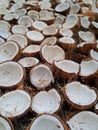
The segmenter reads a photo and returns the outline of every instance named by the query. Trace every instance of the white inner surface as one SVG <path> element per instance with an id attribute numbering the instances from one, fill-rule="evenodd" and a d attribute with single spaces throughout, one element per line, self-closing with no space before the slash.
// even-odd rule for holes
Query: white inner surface
<path id="1" fill-rule="evenodd" d="M 35 119 L 30 128 L 30 130 L 41 130 L 39 129 L 46 130 L 64 130 L 64 127 L 62 123 L 55 117 L 50 115 L 44 115 L 46 114 L 42 115 Z"/>
<path id="2" fill-rule="evenodd" d="M 95 37 L 94 33 L 93 33 L 89 31 L 83 32 L 85 31 L 79 31 L 79 36 L 83 41 L 90 42 L 94 42 L 95 41 Z"/>
<path id="3" fill-rule="evenodd" d="M 93 45 L 97 43 L 94 42 L 82 42 L 78 44 L 77 47 L 77 48 L 82 47 L 86 46 L 84 45 L 91 46 Z"/>
<path id="4" fill-rule="evenodd" d="M 57 41 L 57 38 L 55 37 L 51 37 L 53 36 L 45 38 L 41 45 L 42 47 L 44 44 L 51 45 L 55 45 Z"/>
<path id="5" fill-rule="evenodd" d="M 55 7 L 56 12 L 57 11 L 58 12 L 62 12 L 68 9 L 69 7 L 69 3 L 61 3 L 59 4 Z"/>
<path id="6" fill-rule="evenodd" d="M 58 40 L 62 43 L 64 43 L 67 44 L 65 43 L 70 44 L 74 44 L 75 42 L 73 38 L 69 37 L 63 37 Z"/>
<path id="7" fill-rule="evenodd" d="M 79 71 L 79 64 L 73 61 L 69 60 L 64 60 L 62 61 L 54 62 L 57 67 L 65 72 L 72 73 L 73 73 L 77 74 Z"/>
<path id="8" fill-rule="evenodd" d="M 11 27 L 11 26 L 8 22 L 4 20 L 0 20 L 0 28 L 1 28 L 5 29 L 9 31 Z"/>
<path id="9" fill-rule="evenodd" d="M 31 71 L 30 74 L 30 80 L 33 85 L 38 88 L 43 88 L 47 86 L 52 82 L 50 81 L 54 82 L 54 81 L 53 77 L 52 72 L 48 66 L 40 64 L 40 65 L 35 66 Z"/>
<path id="10" fill-rule="evenodd" d="M 8 60 L 12 60 L 14 57 L 15 59 L 15 57 L 18 53 L 19 52 L 19 48 L 17 44 L 13 42 L 8 42 L 4 43 L 4 44 L 0 46 L 0 62 L 3 62 Z"/>
<path id="11" fill-rule="evenodd" d="M 65 28 L 61 28 L 60 30 L 60 34 L 63 36 L 68 37 L 72 37 L 73 36 L 73 32 L 72 31 Z"/>
<path id="12" fill-rule="evenodd" d="M 32 110 L 39 114 L 43 113 L 47 113 L 51 114 L 57 111 L 60 105 L 61 101 L 60 94 L 59 96 L 58 92 L 54 89 L 50 90 L 49 92 L 43 91 L 39 92 L 34 98 L 33 96 L 32 105 L 31 106 Z"/>
<path id="13" fill-rule="evenodd" d="M 95 101 L 97 97 L 97 96 L 94 90 L 89 88 L 87 88 L 89 87 L 85 85 L 78 82 L 70 82 L 72 83 L 68 83 L 66 86 L 66 94 L 69 99 L 69 100 L 78 105 L 82 105 L 80 106 L 84 105 L 82 106 L 86 105 L 89 105 Z"/>
<path id="14" fill-rule="evenodd" d="M 83 76 L 88 76 L 94 74 L 98 69 L 98 63 L 94 60 L 90 60 L 86 61 L 82 61 L 80 65 L 80 75 Z"/>
<path id="15" fill-rule="evenodd" d="M 0 36 L 5 39 L 7 39 L 11 34 L 12 33 L 7 30 L 3 28 L 0 28 Z"/>
<path id="16" fill-rule="evenodd" d="M 95 109 L 98 110 L 98 102 L 95 106 Z"/>
<path id="17" fill-rule="evenodd" d="M 16 34 L 12 35 L 6 40 L 9 41 L 11 40 L 16 42 L 21 48 L 22 49 L 26 47 L 28 43 L 27 38 L 24 36 L 20 34 Z"/>
<path id="18" fill-rule="evenodd" d="M 55 35 L 56 34 L 58 30 L 55 25 L 50 25 L 46 27 L 43 29 L 43 34 L 46 35 Z"/>
<path id="19" fill-rule="evenodd" d="M 98 130 L 98 115 L 95 114 L 95 113 L 88 111 L 83 111 L 81 112 L 80 112 L 67 121 L 67 123 L 69 126 L 71 130 Z"/>
<path id="20" fill-rule="evenodd" d="M 0 86 L 8 87 L 16 85 L 23 79 L 24 74 L 23 69 L 20 64 L 16 63 L 18 62 L 7 61 L 9 62 L 5 62 L 1 64 L 0 65 Z"/>
<path id="21" fill-rule="evenodd" d="M 32 44 L 34 45 L 30 45 L 26 47 L 23 51 L 23 53 L 30 53 L 39 52 L 41 48 L 41 46 L 40 45 L 36 45 Z"/>
<path id="22" fill-rule="evenodd" d="M 47 24 L 44 22 L 40 21 L 36 21 L 32 23 L 32 26 L 36 29 L 40 30 L 41 32 L 46 26 L 47 28 Z"/>
<path id="23" fill-rule="evenodd" d="M 2 117 L 0 117 L 0 130 L 12 130 L 10 125 L 8 121 Z"/>
<path id="24" fill-rule="evenodd" d="M 18 61 L 23 67 L 30 67 L 34 66 L 39 63 L 39 60 L 37 58 L 31 57 L 25 57 L 21 59 Z"/>
<path id="25" fill-rule="evenodd" d="M 22 114 L 29 108 L 31 103 L 31 99 L 29 95 L 29 94 L 22 90 L 14 90 L 16 91 L 9 92 L 4 95 L 0 97 L 0 114 L 6 117 L 13 117 L 18 116 Z"/>
<path id="26" fill-rule="evenodd" d="M 63 49 L 56 45 L 54 46 L 50 46 L 44 45 L 42 48 L 41 52 L 43 57 L 48 63 L 52 64 L 54 60 L 55 61 L 64 60 L 65 58 L 65 53 Z"/>
<path id="27" fill-rule="evenodd" d="M 0 45 L 1 45 L 6 41 L 4 39 L 0 37 Z"/>
<path id="28" fill-rule="evenodd" d="M 81 25 L 85 28 L 89 28 L 90 23 L 89 18 L 88 16 L 85 16 L 81 18 Z"/>
<path id="29" fill-rule="evenodd" d="M 98 22 L 92 22 L 92 24 L 97 30 L 98 28 Z"/>
<path id="30" fill-rule="evenodd" d="M 29 39 L 33 41 L 42 41 L 44 38 L 43 34 L 39 32 L 35 31 L 28 31 L 26 34 Z"/>
<path id="31" fill-rule="evenodd" d="M 98 60 L 98 52 L 93 50 L 93 48 L 90 52 L 91 57 L 96 60 Z"/>

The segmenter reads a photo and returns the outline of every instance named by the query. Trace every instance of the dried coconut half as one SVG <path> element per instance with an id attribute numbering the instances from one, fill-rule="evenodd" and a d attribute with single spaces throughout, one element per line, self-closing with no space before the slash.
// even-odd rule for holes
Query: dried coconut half
<path id="1" fill-rule="evenodd" d="M 69 118 L 70 119 L 66 121 L 66 122 L 71 130 L 97 130 L 98 128 L 98 115 L 90 111 L 82 111 L 78 113 Z"/>
<path id="2" fill-rule="evenodd" d="M 59 94 L 55 89 L 52 89 L 47 92 L 48 91 L 42 91 L 38 93 L 32 98 L 32 102 L 31 107 L 32 111 L 36 112 L 38 114 L 46 113 L 51 114 L 55 113 L 59 108 L 61 103 L 61 98 Z"/>
<path id="3" fill-rule="evenodd" d="M 3 28 L 5 31 L 5 29 L 9 31 L 10 31 L 11 25 L 9 24 L 10 23 L 4 20 L 0 20 L 0 28 Z"/>
<path id="4" fill-rule="evenodd" d="M 0 28 L 0 36 L 5 39 L 9 39 L 8 38 L 11 34 L 11 32 L 3 28 Z"/>
<path id="5" fill-rule="evenodd" d="M 14 128 L 11 121 L 9 119 L 2 116 L 0 116 L 0 130 L 14 130 Z"/>
<path id="6" fill-rule="evenodd" d="M 84 84 L 81 84 L 81 83 L 77 81 L 72 81 L 74 82 L 67 83 L 64 88 L 63 91 L 65 97 L 67 102 L 68 102 L 70 106 L 76 109 L 83 110 L 89 109 L 96 104 L 97 98 L 97 92 L 89 86 Z"/>
<path id="7" fill-rule="evenodd" d="M 39 60 L 37 58 L 33 57 L 23 57 L 25 58 L 21 58 L 18 62 L 19 63 L 24 67 L 26 68 L 30 68 L 38 64 L 39 62 Z"/>
<path id="8" fill-rule="evenodd" d="M 8 41 L 13 41 L 17 43 L 20 47 L 22 49 L 24 49 L 28 44 L 27 38 L 24 36 L 20 34 L 14 34 L 10 36 L 9 36 L 7 40 Z"/>
<path id="9" fill-rule="evenodd" d="M 20 49 L 18 45 L 14 42 L 13 41 L 9 41 L 7 42 L 6 42 L 0 46 L 0 63 L 8 60 L 17 60 L 20 54 Z"/>
<path id="10" fill-rule="evenodd" d="M 87 16 L 82 17 L 80 20 L 82 28 L 83 27 L 87 29 L 89 29 L 90 24 L 89 17 Z"/>
<path id="11" fill-rule="evenodd" d="M 98 61 L 98 52 L 92 49 L 91 51 L 90 49 L 90 54 L 91 58 L 92 58 L 97 61 Z"/>
<path id="12" fill-rule="evenodd" d="M 54 115 L 43 114 L 37 117 L 33 120 L 32 121 L 29 126 L 28 126 L 26 130 L 40 130 L 40 128 L 44 128 L 42 129 L 45 130 L 48 128 L 50 130 L 54 130 L 52 129 L 57 130 L 69 130 L 66 124 L 64 123 L 63 122 L 60 118 Z"/>
<path id="13" fill-rule="evenodd" d="M 53 67 L 54 69 L 55 76 L 58 78 L 68 79 L 73 78 L 78 75 L 80 66 L 79 65 L 79 64 L 71 60 L 63 60 L 59 61 L 55 61 L 53 65 L 55 66 Z"/>
<path id="14" fill-rule="evenodd" d="M 32 24 L 32 25 L 35 30 L 42 31 L 46 26 L 47 28 L 47 24 L 45 22 L 41 21 L 34 21 Z"/>
<path id="15" fill-rule="evenodd" d="M 0 97 L 0 114 L 4 116 L 5 117 L 15 118 L 16 117 L 20 117 L 27 112 L 27 111 L 30 107 L 31 103 L 31 99 L 29 94 L 25 91 L 23 90 L 15 90 L 10 92 L 9 92 Z"/>
<path id="16" fill-rule="evenodd" d="M 61 36 L 68 37 L 72 37 L 73 36 L 73 32 L 69 29 L 64 28 L 60 28 L 59 33 Z"/>
<path id="17" fill-rule="evenodd" d="M 24 77 L 25 73 L 23 67 L 19 64 L 16 62 L 11 61 L 8 61 L 4 62 L 0 64 L 0 87 L 3 88 L 11 88 L 15 87 L 23 82 Z"/>
<path id="18" fill-rule="evenodd" d="M 51 70 L 48 66 L 43 64 L 38 64 L 40 65 L 36 65 L 35 67 L 31 69 L 30 74 L 30 80 L 33 86 L 34 86 L 38 89 L 43 89 L 47 87 L 51 84 L 51 81 L 53 84 L 54 80 L 53 75 Z"/>
<path id="19" fill-rule="evenodd" d="M 44 44 L 46 45 L 42 46 L 42 48 L 40 52 L 41 54 L 42 59 L 46 61 L 47 63 L 52 64 L 53 64 L 54 61 L 64 60 L 65 58 L 65 53 L 63 49 L 57 45 L 52 46 L 54 45 L 49 45 L 51 46 Z"/>
<path id="20" fill-rule="evenodd" d="M 28 45 L 27 47 L 23 49 L 22 54 L 25 56 L 34 56 L 38 54 L 39 54 L 41 47 L 42 46 L 38 45 L 32 44 L 33 45 Z"/>
<path id="21" fill-rule="evenodd" d="M 6 41 L 4 39 L 0 37 L 0 45 L 1 45 Z"/>

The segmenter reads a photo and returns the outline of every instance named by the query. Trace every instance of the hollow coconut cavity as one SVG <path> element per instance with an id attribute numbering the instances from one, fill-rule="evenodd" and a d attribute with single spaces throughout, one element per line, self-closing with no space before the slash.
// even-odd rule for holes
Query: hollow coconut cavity
<path id="1" fill-rule="evenodd" d="M 30 80 L 33 86 L 34 85 L 36 88 L 41 89 L 46 87 L 52 82 L 53 84 L 54 80 L 52 72 L 49 67 L 43 64 L 42 64 L 35 66 L 32 70 L 31 68 L 30 75 Z"/>
<path id="2" fill-rule="evenodd" d="M 11 61 L 7 61 L 0 64 L 0 86 L 4 88 L 14 87 L 21 83 L 24 77 L 24 71 L 22 66 L 16 62 Z"/>
<path id="3" fill-rule="evenodd" d="M 73 81 L 75 82 L 68 83 L 65 87 L 65 91 L 68 101 L 73 104 L 73 107 L 77 107 L 74 105 L 77 105 L 81 107 L 80 109 L 82 109 L 82 106 L 84 109 L 85 105 L 87 107 L 89 107 L 95 104 L 93 104 L 97 99 L 97 95 L 95 91 L 95 90 L 92 89 L 88 86 L 84 84 L 79 83 L 81 82 Z"/>
<path id="4" fill-rule="evenodd" d="M 12 118 L 22 116 L 30 107 L 31 103 L 31 99 L 28 93 L 22 90 L 14 90 L 16 91 L 9 92 L 0 97 L 0 114 L 5 117 L 9 117 Z"/>
<path id="5" fill-rule="evenodd" d="M 0 130 L 14 130 L 14 129 L 10 120 L 2 116 L 0 116 Z"/>
<path id="6" fill-rule="evenodd" d="M 98 115 L 92 112 L 88 111 L 81 111 L 83 112 L 79 112 L 79 113 L 75 115 L 67 121 L 67 123 L 71 130 L 97 130 L 98 128 Z"/>
<path id="7" fill-rule="evenodd" d="M 38 116 L 31 124 L 31 126 L 26 130 L 38 130 L 43 129 L 44 130 L 48 129 L 49 130 L 54 130 L 52 129 L 57 130 L 65 130 L 64 126 L 61 120 L 60 120 L 54 116 L 46 114 L 45 114 Z M 67 130 L 67 128 L 65 129 Z"/>
<path id="8" fill-rule="evenodd" d="M 61 102 L 61 98 L 59 94 L 55 89 L 52 89 L 48 91 L 49 92 L 43 91 L 39 92 L 38 94 L 33 97 L 32 102 L 31 108 L 32 110 L 33 111 L 39 114 L 44 113 L 46 113 L 51 114 L 55 112 L 59 109 Z"/>
<path id="9" fill-rule="evenodd" d="M 18 54 L 19 56 L 19 51 L 20 51 L 19 47 L 15 42 L 11 41 L 7 42 L 6 42 L 0 46 L 0 63 L 8 60 L 13 60 Z"/>

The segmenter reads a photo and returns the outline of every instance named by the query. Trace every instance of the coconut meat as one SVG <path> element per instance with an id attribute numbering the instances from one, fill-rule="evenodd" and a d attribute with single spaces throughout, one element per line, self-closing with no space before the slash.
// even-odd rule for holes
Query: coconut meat
<path id="1" fill-rule="evenodd" d="M 31 102 L 31 98 L 30 98 L 29 94 L 22 90 L 14 90 L 16 91 L 9 92 L 4 95 L 0 97 L 0 114 L 4 116 L 5 117 L 14 117 L 22 115 L 30 106 Z"/>
<path id="2" fill-rule="evenodd" d="M 96 60 L 98 60 L 98 52 L 97 52 L 92 49 L 90 52 L 91 57 Z"/>
<path id="3" fill-rule="evenodd" d="M 79 113 L 75 115 L 67 121 L 67 123 L 69 126 L 71 130 L 97 130 L 98 128 L 98 115 L 95 114 L 95 113 L 88 111 L 81 111 L 83 112 L 79 112 Z"/>
<path id="4" fill-rule="evenodd" d="M 43 113 L 47 113 L 51 114 L 55 112 L 56 112 L 59 107 L 61 102 L 61 98 L 57 91 L 54 89 L 51 90 L 47 92 L 46 91 L 42 91 L 40 92 L 33 98 L 31 107 L 33 111 L 34 111 L 39 114 Z"/>
<path id="5" fill-rule="evenodd" d="M 44 130 L 48 129 L 46 130 L 64 130 L 64 127 L 62 123 L 55 117 L 50 115 L 44 115 L 46 114 L 42 115 L 35 119 L 30 128 L 30 130 L 40 130 L 40 129 Z"/>
<path id="6" fill-rule="evenodd" d="M 81 82 L 74 82 L 76 81 L 69 83 L 66 85 L 66 94 L 69 100 L 74 103 L 78 105 L 84 106 L 85 105 L 90 105 L 91 104 L 96 100 L 97 96 L 94 90 L 89 88 L 89 87 L 85 85 L 80 83 Z"/>

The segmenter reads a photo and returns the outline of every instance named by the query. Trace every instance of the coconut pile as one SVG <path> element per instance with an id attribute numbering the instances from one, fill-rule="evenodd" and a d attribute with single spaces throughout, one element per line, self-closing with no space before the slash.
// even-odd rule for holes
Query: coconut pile
<path id="1" fill-rule="evenodd" d="M 98 1 L 96 0 L 0 0 L 0 130 L 98 130 Z"/>

